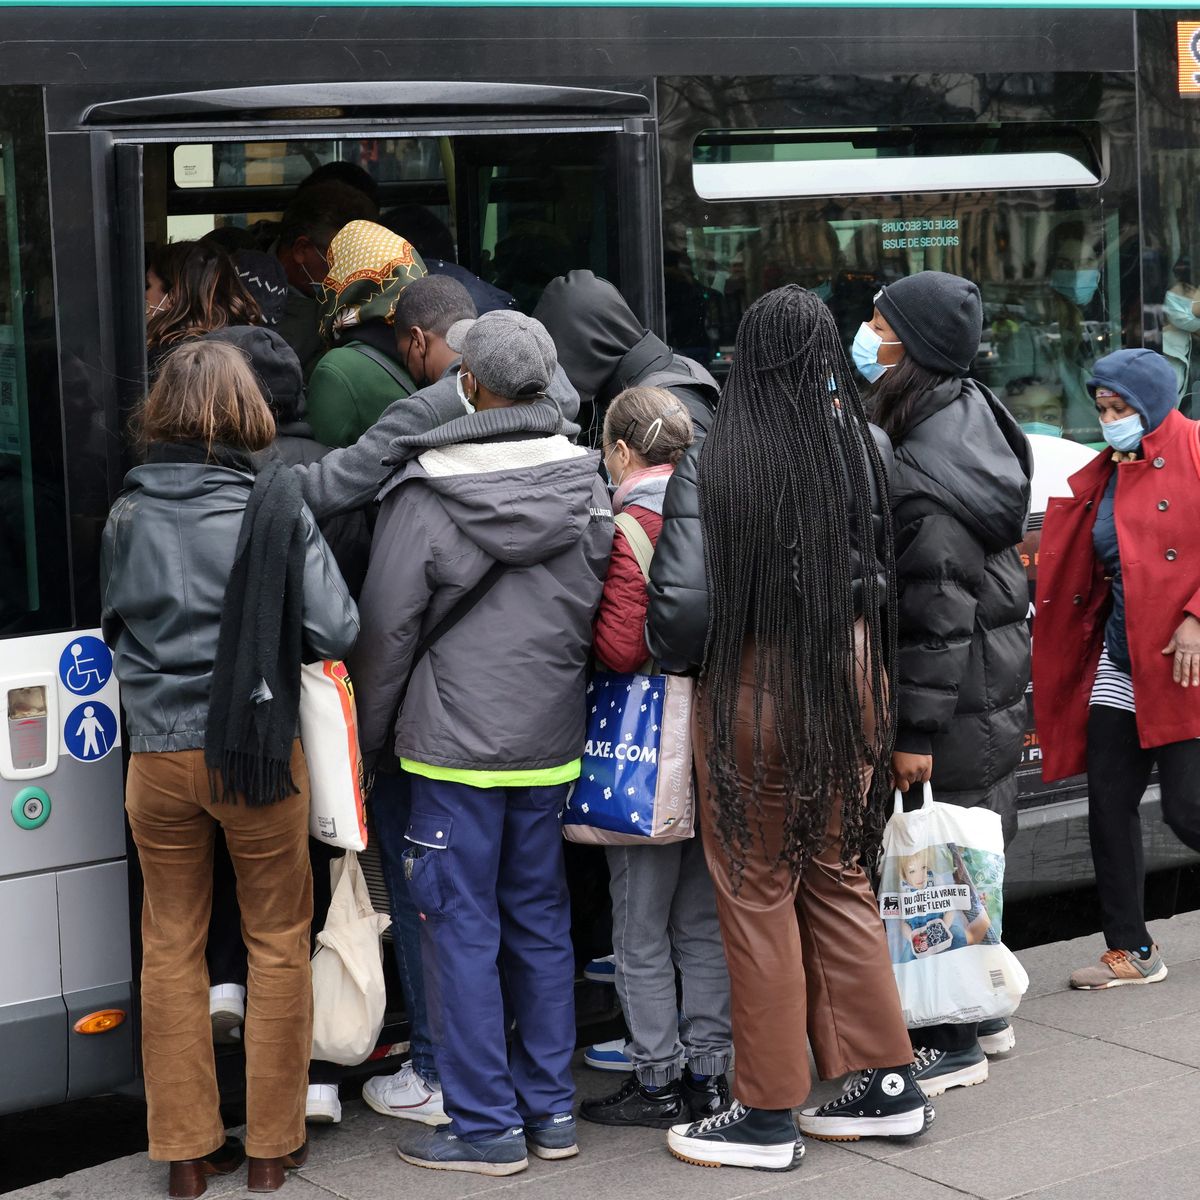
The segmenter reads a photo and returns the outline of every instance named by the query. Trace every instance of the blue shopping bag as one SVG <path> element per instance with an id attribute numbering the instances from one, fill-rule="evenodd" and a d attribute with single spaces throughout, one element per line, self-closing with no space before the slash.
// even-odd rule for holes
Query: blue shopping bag
<path id="1" fill-rule="evenodd" d="M 692 836 L 692 783 L 690 733 L 691 680 L 660 675 L 596 673 L 587 688 L 587 732 L 580 777 L 568 801 L 563 818 L 565 835 L 571 840 L 607 843 L 637 843 L 647 840 L 674 840 Z"/>

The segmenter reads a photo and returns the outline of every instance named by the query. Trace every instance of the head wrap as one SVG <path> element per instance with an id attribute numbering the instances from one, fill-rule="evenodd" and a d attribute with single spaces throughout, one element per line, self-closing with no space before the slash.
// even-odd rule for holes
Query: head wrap
<path id="1" fill-rule="evenodd" d="M 408 284 L 426 275 L 426 269 L 420 257 L 406 239 L 373 222 L 358 219 L 343 227 L 332 240 L 328 253 L 328 272 L 323 282 L 324 295 L 320 305 L 320 330 L 327 343 L 350 339 L 355 327 L 372 320 L 392 322 L 399 295 Z"/>

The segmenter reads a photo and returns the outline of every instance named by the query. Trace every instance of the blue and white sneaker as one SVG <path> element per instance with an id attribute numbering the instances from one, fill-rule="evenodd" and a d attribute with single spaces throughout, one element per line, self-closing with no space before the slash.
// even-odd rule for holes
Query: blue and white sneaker
<path id="1" fill-rule="evenodd" d="M 625 1053 L 625 1039 L 616 1039 L 611 1041 L 590 1045 L 584 1053 L 584 1064 L 592 1069 L 604 1071 L 630 1073 L 633 1069 L 633 1065 Z"/>
<path id="2" fill-rule="evenodd" d="M 523 1130 L 519 1126 L 497 1136 L 469 1141 L 460 1138 L 444 1127 L 436 1128 L 413 1123 L 404 1127 L 397 1143 L 397 1153 L 406 1163 L 430 1169 L 475 1173 L 492 1176 L 506 1176 L 524 1171 L 528 1165 L 526 1142 Z"/>
<path id="3" fill-rule="evenodd" d="M 541 1159 L 550 1160 L 564 1159 L 577 1155 L 579 1151 L 576 1135 L 576 1124 L 572 1112 L 568 1110 L 548 1117 L 525 1121 L 524 1132 L 528 1150 Z"/>
<path id="4" fill-rule="evenodd" d="M 587 963 L 584 969 L 584 978 L 593 982 L 610 985 L 615 983 L 615 954 L 603 957 L 595 958 Z"/>

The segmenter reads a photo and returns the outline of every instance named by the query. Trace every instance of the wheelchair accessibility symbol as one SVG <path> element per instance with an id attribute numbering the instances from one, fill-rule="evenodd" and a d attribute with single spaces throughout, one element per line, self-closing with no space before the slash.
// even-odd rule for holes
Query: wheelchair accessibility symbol
<path id="1" fill-rule="evenodd" d="M 83 762 L 99 761 L 114 748 L 117 732 L 117 720 L 112 710 L 106 705 L 97 701 L 77 706 L 67 718 L 64 729 L 64 739 L 68 752 L 76 759 Z"/>
<path id="2" fill-rule="evenodd" d="M 111 653 L 103 641 L 91 635 L 82 635 L 75 638 L 64 648 L 59 661 L 59 676 L 65 687 L 75 695 L 86 696 L 98 692 L 108 681 L 112 673 L 113 662 Z"/>

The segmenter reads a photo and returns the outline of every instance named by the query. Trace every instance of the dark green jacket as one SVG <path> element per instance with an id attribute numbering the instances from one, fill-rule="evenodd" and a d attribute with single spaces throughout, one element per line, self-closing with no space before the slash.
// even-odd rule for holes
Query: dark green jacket
<path id="1" fill-rule="evenodd" d="M 392 364 L 394 375 L 350 342 L 326 352 L 314 369 L 307 387 L 307 418 L 316 440 L 331 448 L 352 446 L 377 420 L 392 403 L 415 392 L 418 388 L 400 364 Z"/>

